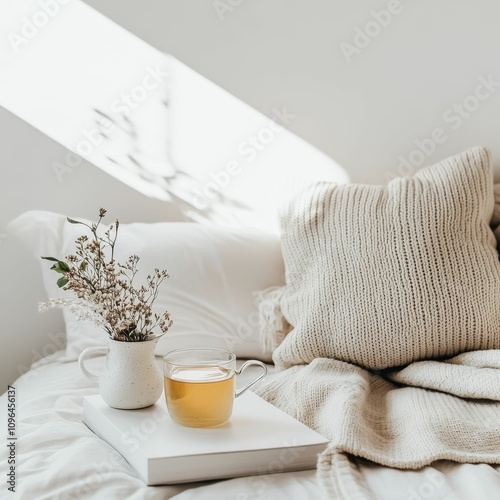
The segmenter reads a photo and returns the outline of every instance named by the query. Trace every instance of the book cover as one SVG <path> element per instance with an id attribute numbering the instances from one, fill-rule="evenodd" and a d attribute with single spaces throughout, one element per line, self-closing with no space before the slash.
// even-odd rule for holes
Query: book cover
<path id="1" fill-rule="evenodd" d="M 232 416 L 229 421 L 219 427 L 205 428 L 193 428 L 183 427 L 173 422 L 169 415 L 163 397 L 152 407 L 138 410 L 120 410 L 109 407 L 99 395 L 83 397 L 83 421 L 92 431 L 111 445 L 134 467 L 141 478 L 149 485 L 172 484 L 298 470 L 312 469 L 316 467 L 317 457 L 327 446 L 328 440 L 256 395 L 249 391 L 235 400 Z"/>

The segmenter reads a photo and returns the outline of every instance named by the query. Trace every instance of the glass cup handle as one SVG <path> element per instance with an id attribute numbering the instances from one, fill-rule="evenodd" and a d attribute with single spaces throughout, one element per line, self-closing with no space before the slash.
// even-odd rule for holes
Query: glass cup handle
<path id="1" fill-rule="evenodd" d="M 240 368 L 235 370 L 235 374 L 239 375 L 247 368 L 252 365 L 256 365 L 262 368 L 263 372 L 257 377 L 252 381 L 242 388 L 236 391 L 235 398 L 240 396 L 258 382 L 265 378 L 267 374 L 267 366 L 263 363 L 259 361 L 253 360 L 249 360 L 244 363 Z"/>

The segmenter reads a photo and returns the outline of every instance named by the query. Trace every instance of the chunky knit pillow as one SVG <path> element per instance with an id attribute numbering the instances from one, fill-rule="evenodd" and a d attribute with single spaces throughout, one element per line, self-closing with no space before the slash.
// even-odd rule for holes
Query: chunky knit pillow
<path id="1" fill-rule="evenodd" d="M 273 355 L 279 369 L 310 362 L 316 357 L 332 358 L 375 369 L 405 365 L 415 360 L 451 356 L 461 352 L 480 349 L 500 348 L 500 265 L 493 234 L 489 226 L 494 204 L 492 172 L 488 150 L 475 148 L 415 173 L 414 177 L 395 179 L 386 186 L 316 184 L 294 200 L 282 220 L 282 241 L 287 283 L 281 302 L 284 315 L 293 328 Z"/>

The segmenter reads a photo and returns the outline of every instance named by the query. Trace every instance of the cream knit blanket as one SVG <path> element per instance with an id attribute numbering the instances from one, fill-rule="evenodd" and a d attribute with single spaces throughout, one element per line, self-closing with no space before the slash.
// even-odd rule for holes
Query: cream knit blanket
<path id="1" fill-rule="evenodd" d="M 318 459 L 318 479 L 327 498 L 356 499 L 372 499 L 371 494 L 359 475 L 355 464 L 349 459 L 349 455 L 366 458 L 382 465 L 404 469 L 418 469 L 436 460 L 445 459 L 468 463 L 500 463 L 500 350 L 490 350 L 465 353 L 443 362 L 435 361 L 416 362 L 401 370 L 377 374 L 344 362 L 328 359 L 317 359 L 307 365 L 292 367 L 277 374 L 259 391 L 259 395 L 331 440 L 330 445 Z"/>

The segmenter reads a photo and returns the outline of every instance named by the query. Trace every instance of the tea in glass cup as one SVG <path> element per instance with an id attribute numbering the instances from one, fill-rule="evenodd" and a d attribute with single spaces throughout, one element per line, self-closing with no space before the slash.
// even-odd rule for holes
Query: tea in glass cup
<path id="1" fill-rule="evenodd" d="M 240 369 L 236 369 L 236 358 L 234 354 L 223 349 L 209 348 L 193 349 L 189 348 L 176 350 L 169 353 L 164 357 L 164 373 L 165 395 L 168 410 L 172 419 L 180 425 L 191 427 L 210 427 L 220 425 L 227 421 L 232 413 L 234 399 L 242 394 L 252 386 L 267 375 L 267 366 L 259 361 L 251 360 L 244 363 Z M 252 365 L 256 365 L 263 369 L 261 374 L 240 390 L 235 390 L 235 377 Z"/>

